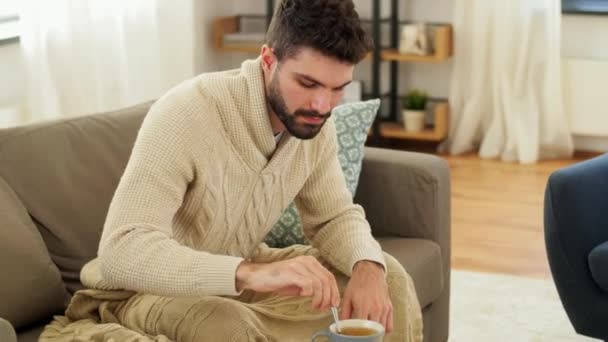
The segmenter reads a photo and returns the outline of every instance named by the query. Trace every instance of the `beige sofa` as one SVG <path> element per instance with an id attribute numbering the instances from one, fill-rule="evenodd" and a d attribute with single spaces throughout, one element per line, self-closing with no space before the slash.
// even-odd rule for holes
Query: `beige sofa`
<path id="1" fill-rule="evenodd" d="M 2 276 L 0 283 L 0 316 L 10 322 L 16 331 L 19 341 L 36 341 L 41 331 L 54 314 L 61 314 L 72 293 L 80 288 L 79 271 L 83 264 L 94 257 L 110 200 L 127 161 L 139 127 L 150 105 L 146 103 L 118 111 L 65 120 L 0 130 L 0 268 Z M 365 208 L 375 235 L 385 250 L 396 257 L 413 277 L 420 301 L 424 308 L 425 341 L 447 341 L 450 286 L 450 184 L 447 163 L 435 156 L 366 147 L 363 169 L 355 201 Z M 0 340 L 10 342 L 10 326 L 0 319 Z"/>

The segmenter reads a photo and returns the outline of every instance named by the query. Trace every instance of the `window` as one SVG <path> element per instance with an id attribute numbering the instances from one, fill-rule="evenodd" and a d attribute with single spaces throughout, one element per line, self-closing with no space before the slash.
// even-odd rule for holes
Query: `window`
<path id="1" fill-rule="evenodd" d="M 0 42 L 12 41 L 19 37 L 18 24 L 18 5 L 17 0 L 0 0 Z"/>
<path id="2" fill-rule="evenodd" d="M 562 12 L 568 14 L 566 13 L 577 14 L 603 14 L 608 15 L 608 0 L 562 0 Z"/>

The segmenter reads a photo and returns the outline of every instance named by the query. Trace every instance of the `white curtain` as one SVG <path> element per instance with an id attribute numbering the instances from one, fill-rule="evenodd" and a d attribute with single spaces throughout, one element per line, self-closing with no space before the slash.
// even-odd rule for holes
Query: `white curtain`
<path id="1" fill-rule="evenodd" d="M 155 0 L 23 0 L 20 8 L 21 44 L 26 61 L 28 94 L 27 99 L 27 121 L 79 115 L 115 109 L 157 98 L 169 88 L 194 74 L 193 43 L 193 20 L 191 0 L 166 1 Z"/>
<path id="2" fill-rule="evenodd" d="M 533 163 L 539 159 L 571 156 L 574 147 L 563 108 L 560 73 L 561 69 L 560 44 L 561 9 L 560 0 L 454 0 L 454 14 L 455 50 L 450 99 L 452 116 L 450 134 L 447 146 L 450 153 L 457 154 L 477 149 L 481 158 L 499 158 L 506 161 L 517 161 L 523 163 Z"/>

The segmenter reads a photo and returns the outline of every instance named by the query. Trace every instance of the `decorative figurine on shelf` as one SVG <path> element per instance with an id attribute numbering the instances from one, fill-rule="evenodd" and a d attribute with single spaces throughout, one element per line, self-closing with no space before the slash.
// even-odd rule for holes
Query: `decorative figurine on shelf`
<path id="1" fill-rule="evenodd" d="M 422 23 L 416 24 L 410 24 L 402 26 L 401 32 L 400 45 L 399 47 L 400 53 L 405 54 L 426 55 L 430 52 L 427 34 L 427 28 L 426 24 Z"/>
<path id="2" fill-rule="evenodd" d="M 428 101 L 428 97 L 426 93 L 416 89 L 411 89 L 403 99 L 402 105 L 403 107 L 402 117 L 406 132 L 419 132 L 423 130 L 425 126 L 425 118 L 426 106 Z"/>

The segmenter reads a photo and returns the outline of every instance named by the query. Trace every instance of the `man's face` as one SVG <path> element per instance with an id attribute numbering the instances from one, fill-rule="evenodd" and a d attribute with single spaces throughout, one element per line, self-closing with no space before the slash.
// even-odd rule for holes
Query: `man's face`
<path id="1" fill-rule="evenodd" d="M 352 81 L 354 65 L 340 62 L 333 58 L 327 57 L 309 48 L 304 48 L 296 56 L 289 58 L 284 58 L 280 63 L 275 61 L 274 67 L 270 69 L 270 81 L 267 87 L 267 102 L 282 124 L 289 133 L 299 139 L 310 139 L 316 136 L 331 114 L 331 110 L 340 102 L 344 93 L 344 87 Z"/>

